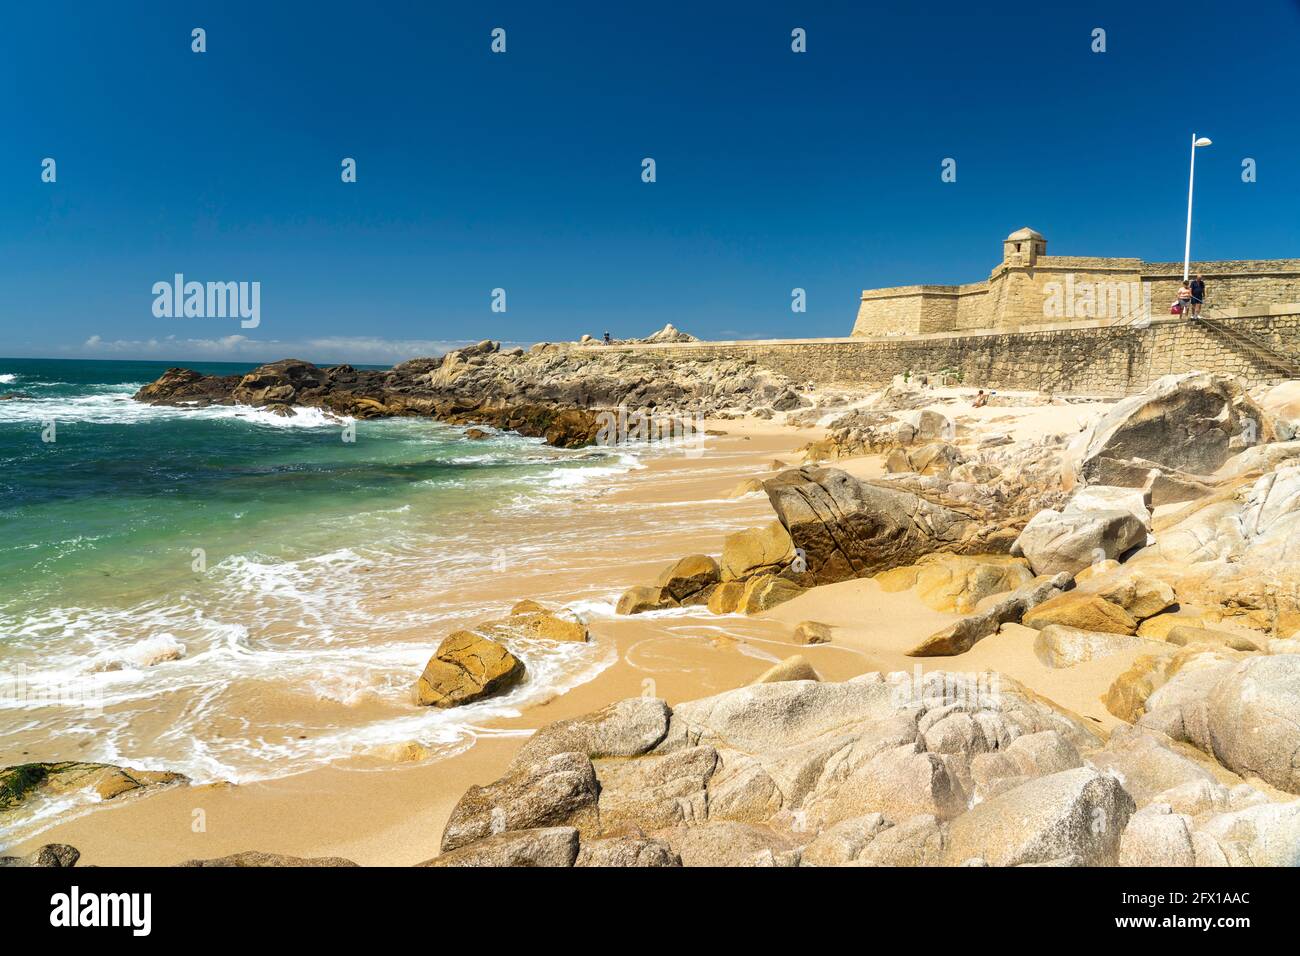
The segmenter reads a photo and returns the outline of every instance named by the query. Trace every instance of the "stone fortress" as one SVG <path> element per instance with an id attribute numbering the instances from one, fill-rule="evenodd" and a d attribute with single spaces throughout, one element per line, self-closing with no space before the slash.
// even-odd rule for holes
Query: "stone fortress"
<path id="1" fill-rule="evenodd" d="M 1239 376 L 1252 386 L 1300 378 L 1300 259 L 1191 262 L 1191 274 L 1204 274 L 1208 298 L 1199 320 L 1168 313 L 1182 280 L 1182 263 L 1150 263 L 1134 258 L 1048 256 L 1045 236 L 1024 227 L 1003 241 L 1003 256 L 986 281 L 957 286 L 917 285 L 863 291 L 851 335 L 839 338 L 637 344 L 589 347 L 622 349 L 645 361 L 721 358 L 750 359 L 796 379 L 818 384 L 887 385 L 898 375 L 914 375 L 975 388 L 1040 390 L 1056 394 L 1107 397 L 1136 393 L 1163 375 L 1195 370 L 1216 371 Z"/>
<path id="2" fill-rule="evenodd" d="M 1125 319 L 1142 308 L 1148 296 L 1151 314 L 1166 314 L 1182 282 L 1182 262 L 1150 263 L 1139 259 L 1048 255 L 1045 236 L 1027 227 L 1015 231 L 1003 241 L 1002 258 L 985 281 L 956 286 L 919 285 L 863 290 L 853 335 L 870 337 L 984 330 L 1016 331 L 1076 319 Z M 1247 307 L 1282 302 L 1300 302 L 1300 259 L 1194 262 L 1191 272 L 1205 275 L 1209 304 L 1215 308 Z"/>

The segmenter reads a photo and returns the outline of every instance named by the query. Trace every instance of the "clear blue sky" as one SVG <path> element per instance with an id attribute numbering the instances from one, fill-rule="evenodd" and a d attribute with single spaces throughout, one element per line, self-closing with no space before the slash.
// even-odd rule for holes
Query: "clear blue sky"
<path id="1" fill-rule="evenodd" d="M 0 355 L 231 359 L 295 356 L 322 361 L 391 361 L 445 342 L 492 336 L 510 341 L 644 334 L 669 322 L 707 338 L 848 334 L 862 287 L 985 278 L 1008 231 L 1028 224 L 1047 235 L 1050 253 L 1182 259 L 1189 134 L 1211 135 L 1215 146 L 1198 154 L 1194 258 L 1300 257 L 1300 8 L 1296 1 L 988 4 L 738 3 L 307 3 L 161 1 L 6 4 L 0 36 Z M 191 279 L 260 281 L 261 327 L 243 331 L 234 319 L 153 317 L 151 286 L 179 271 Z M 340 182 L 341 158 L 357 158 L 358 183 Z M 808 313 L 790 313 L 791 288 L 807 289 Z M 507 53 L 489 52 L 492 28 L 507 29 Z M 191 53 L 191 28 L 206 28 L 208 52 Z M 506 288 L 508 312 L 489 311 L 492 288 Z M 808 53 L 790 51 L 792 28 L 806 28 Z M 57 183 L 40 182 L 42 158 L 57 160 Z M 656 159 L 658 182 L 641 182 L 642 158 Z M 957 159 L 957 182 L 940 181 L 943 158 Z M 1244 157 L 1257 160 L 1258 182 L 1241 182 Z M 1091 52 L 1093 28 L 1106 29 L 1106 53 Z"/>

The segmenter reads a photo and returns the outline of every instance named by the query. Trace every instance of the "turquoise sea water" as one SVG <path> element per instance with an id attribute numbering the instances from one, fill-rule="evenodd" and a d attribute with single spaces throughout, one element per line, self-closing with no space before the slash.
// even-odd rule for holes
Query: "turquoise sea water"
<path id="1" fill-rule="evenodd" d="M 520 519 L 547 510 L 562 516 L 567 495 L 584 481 L 636 468 L 635 458 L 612 450 L 560 450 L 514 435 L 469 442 L 460 429 L 417 418 L 355 422 L 355 442 L 344 441 L 346 423 L 312 410 L 286 420 L 251 408 L 159 409 L 131 401 L 132 392 L 158 376 L 169 363 L 0 359 L 0 392 L 22 392 L 31 397 L 0 402 L 0 765 L 31 759 L 95 759 L 180 770 L 198 779 L 239 779 L 292 772 L 370 745 L 418 739 L 425 743 L 463 741 L 466 723 L 489 712 L 457 714 L 410 707 L 410 687 L 448 620 L 473 612 L 457 584 L 508 570 L 517 561 L 545 553 L 545 534 Z M 572 682 L 602 665 L 594 647 L 538 647 L 529 666 L 535 688 Z M 248 365 L 194 365 L 203 372 L 246 372 Z"/>
<path id="2" fill-rule="evenodd" d="M 0 360 L 0 392 L 27 392 L 33 399 L 0 402 L 0 583 L 0 612 L 10 618 L 66 603 L 71 595 L 119 605 L 191 580 L 197 547 L 209 565 L 237 556 L 283 560 L 323 553 L 359 524 L 373 540 L 411 524 L 391 511 L 416 502 L 425 513 L 467 513 L 506 500 L 529 480 L 557 468 L 590 466 L 592 455 L 560 453 L 530 441 L 505 437 L 485 445 L 461 439 L 459 430 L 420 420 L 356 422 L 356 441 L 345 441 L 344 422 L 309 409 L 288 420 L 246 407 L 192 410 L 151 407 L 132 401 L 131 393 L 166 369 L 167 363 Z M 213 364 L 193 366 L 209 374 L 246 372 L 250 366 Z"/>

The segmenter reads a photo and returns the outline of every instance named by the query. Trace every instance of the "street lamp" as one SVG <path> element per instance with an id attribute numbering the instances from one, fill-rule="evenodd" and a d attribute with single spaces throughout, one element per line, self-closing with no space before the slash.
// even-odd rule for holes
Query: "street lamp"
<path id="1" fill-rule="evenodd" d="M 1194 133 L 1192 136 L 1191 163 L 1189 175 L 1189 190 L 1185 250 L 1184 272 L 1183 277 L 1186 281 L 1189 275 L 1192 198 L 1194 178 L 1195 156 L 1196 147 L 1203 147 L 1212 145 L 1210 138 L 1202 137 L 1198 138 Z"/>

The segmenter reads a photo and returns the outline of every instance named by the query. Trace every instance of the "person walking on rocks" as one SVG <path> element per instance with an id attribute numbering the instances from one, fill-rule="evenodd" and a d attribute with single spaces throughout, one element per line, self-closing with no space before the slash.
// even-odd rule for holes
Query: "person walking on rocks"
<path id="1" fill-rule="evenodd" d="M 1206 292 L 1206 287 L 1203 275 L 1199 273 L 1190 281 L 1192 317 L 1199 317 Z"/>

